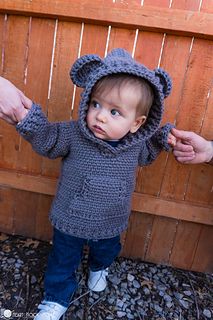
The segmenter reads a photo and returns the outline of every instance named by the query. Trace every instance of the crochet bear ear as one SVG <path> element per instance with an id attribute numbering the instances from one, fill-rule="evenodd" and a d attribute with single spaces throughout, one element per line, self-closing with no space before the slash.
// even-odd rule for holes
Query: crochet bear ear
<path id="1" fill-rule="evenodd" d="M 75 84 L 79 87 L 85 88 L 89 77 L 92 72 L 96 70 L 96 68 L 97 68 L 103 64 L 102 59 L 97 55 L 85 55 L 76 60 L 76 61 L 73 65 L 70 71 L 70 76 L 74 84 Z"/>
<path id="2" fill-rule="evenodd" d="M 154 71 L 156 76 L 159 78 L 160 82 L 161 86 L 162 85 L 164 97 L 165 98 L 170 94 L 172 87 L 172 82 L 170 77 L 167 72 L 160 68 L 156 68 Z"/>

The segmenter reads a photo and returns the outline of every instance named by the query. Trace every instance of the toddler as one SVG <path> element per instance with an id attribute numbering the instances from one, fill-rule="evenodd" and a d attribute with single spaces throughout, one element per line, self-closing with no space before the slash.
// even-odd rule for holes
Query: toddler
<path id="1" fill-rule="evenodd" d="M 159 128 L 162 117 L 164 98 L 168 96 L 171 90 L 171 81 L 169 76 L 166 72 L 159 68 L 152 71 L 136 61 L 124 49 L 114 49 L 103 59 L 96 55 L 86 55 L 78 59 L 74 64 L 70 73 L 73 83 L 80 87 L 84 88 L 81 98 L 78 120 L 58 123 L 50 123 L 37 104 L 31 102 L 21 94 L 23 103 L 30 110 L 16 126 L 17 131 L 30 142 L 34 150 L 40 154 L 53 159 L 62 156 L 62 166 L 56 194 L 51 208 L 50 219 L 54 228 L 53 245 L 49 258 L 44 283 L 44 299 L 38 307 L 40 311 L 35 315 L 35 320 L 58 320 L 66 311 L 77 286 L 75 274 L 82 257 L 83 248 L 86 243 L 89 247 L 89 270 L 88 285 L 89 289 L 99 292 L 105 289 L 107 284 L 106 277 L 108 268 L 118 255 L 121 249 L 120 235 L 127 227 L 131 206 L 131 196 L 134 189 L 136 167 L 148 165 L 158 156 L 162 149 L 168 151 L 171 145 L 175 143 L 175 138 L 170 132 L 172 125 L 168 124 L 163 127 Z"/>

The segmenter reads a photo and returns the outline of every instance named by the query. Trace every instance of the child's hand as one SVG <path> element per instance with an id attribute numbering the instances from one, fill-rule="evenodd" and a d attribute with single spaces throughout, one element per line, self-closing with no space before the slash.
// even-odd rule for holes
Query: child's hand
<path id="1" fill-rule="evenodd" d="M 29 100 L 27 103 L 23 97 L 27 99 L 24 95 L 24 94 L 21 95 L 19 90 L 9 81 L 1 77 L 0 78 L 0 119 L 2 119 L 9 123 L 14 125 L 21 121 L 26 115 L 28 111 L 26 107 L 25 109 L 25 104 L 29 106 L 30 105 Z"/>
<path id="2" fill-rule="evenodd" d="M 175 146 L 177 141 L 176 142 L 176 138 L 171 132 L 168 134 L 168 138 L 167 143 L 172 147 L 174 147 Z"/>

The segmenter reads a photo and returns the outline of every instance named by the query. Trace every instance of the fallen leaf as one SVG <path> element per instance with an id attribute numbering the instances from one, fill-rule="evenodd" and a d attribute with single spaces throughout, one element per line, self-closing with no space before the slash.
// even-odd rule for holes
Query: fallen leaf
<path id="1" fill-rule="evenodd" d="M 4 241 L 8 239 L 10 238 L 5 234 L 3 233 L 0 233 L 0 241 Z"/>
<path id="2" fill-rule="evenodd" d="M 151 290 L 153 283 L 152 281 L 145 280 L 141 282 L 141 286 L 146 286 L 150 289 L 148 290 Z"/>
<path id="3" fill-rule="evenodd" d="M 25 240 L 27 241 L 22 241 L 23 248 L 24 247 L 28 247 L 28 249 L 31 245 L 35 250 L 38 246 L 39 244 L 39 241 L 38 240 L 34 240 L 29 238 L 27 239 Z"/>
<path id="4" fill-rule="evenodd" d="M 3 245 L 2 247 L 2 251 L 6 253 L 12 252 L 11 251 L 11 247 L 8 245 Z"/>

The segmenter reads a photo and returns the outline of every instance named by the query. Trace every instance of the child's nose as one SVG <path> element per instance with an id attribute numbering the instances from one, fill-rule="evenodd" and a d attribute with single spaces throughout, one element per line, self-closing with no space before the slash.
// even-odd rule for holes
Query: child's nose
<path id="1" fill-rule="evenodd" d="M 101 110 L 97 113 L 97 120 L 103 123 L 106 123 L 107 121 L 107 116 L 105 111 Z"/>

